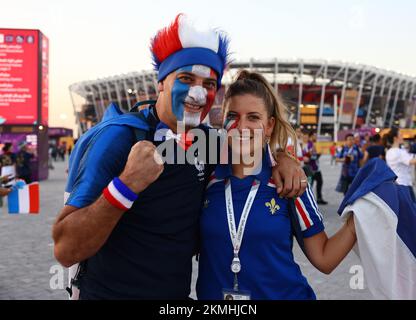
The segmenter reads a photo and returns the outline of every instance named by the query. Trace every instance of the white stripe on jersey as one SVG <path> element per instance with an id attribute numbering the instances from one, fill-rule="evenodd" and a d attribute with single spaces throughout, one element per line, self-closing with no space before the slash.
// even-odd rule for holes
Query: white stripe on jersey
<path id="1" fill-rule="evenodd" d="M 319 210 L 319 208 L 315 200 L 315 198 L 309 185 L 309 183 L 306 190 L 306 193 L 309 201 L 314 209 L 315 209 L 315 212 L 318 216 L 321 221 L 323 221 L 323 217 Z"/>

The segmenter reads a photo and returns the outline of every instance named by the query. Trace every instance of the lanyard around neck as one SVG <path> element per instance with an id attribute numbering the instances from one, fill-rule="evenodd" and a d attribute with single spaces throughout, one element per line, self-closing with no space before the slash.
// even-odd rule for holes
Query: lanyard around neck
<path id="1" fill-rule="evenodd" d="M 237 257 L 239 252 L 244 234 L 246 224 L 251 208 L 260 185 L 260 180 L 254 180 L 247 199 L 245 203 L 239 224 L 238 229 L 236 227 L 232 196 L 231 184 L 230 179 L 226 179 L 225 192 L 226 206 L 227 214 L 227 218 L 231 240 L 233 245 L 234 252 L 234 256 Z"/>

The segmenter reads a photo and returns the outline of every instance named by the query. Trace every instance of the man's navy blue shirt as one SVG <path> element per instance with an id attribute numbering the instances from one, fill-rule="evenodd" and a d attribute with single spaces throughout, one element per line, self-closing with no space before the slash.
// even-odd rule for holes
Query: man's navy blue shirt
<path id="1" fill-rule="evenodd" d="M 101 249 L 87 260 L 86 273 L 81 279 L 80 299 L 185 299 L 189 296 L 192 270 L 192 256 L 196 253 L 198 242 L 199 217 L 207 180 L 214 166 L 204 165 L 198 164 L 165 164 L 163 172 L 159 178 L 141 193 L 131 209 L 124 214 Z M 91 145 L 80 166 L 74 187 L 66 204 L 80 208 L 90 205 L 99 197 L 103 190 L 113 178 L 119 176 L 124 168 L 130 149 L 137 141 L 133 130 L 127 126 L 109 126 L 100 135 L 95 143 Z M 154 109 L 148 115 L 148 122 L 154 130 L 162 124 L 158 119 Z M 151 135 L 147 140 L 153 140 L 155 136 Z M 153 142 L 157 145 L 162 142 Z"/>

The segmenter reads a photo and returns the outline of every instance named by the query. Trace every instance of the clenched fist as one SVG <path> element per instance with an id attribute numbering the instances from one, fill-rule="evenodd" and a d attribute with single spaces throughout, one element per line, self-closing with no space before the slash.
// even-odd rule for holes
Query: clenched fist
<path id="1" fill-rule="evenodd" d="M 148 141 L 138 141 L 132 148 L 129 154 L 126 165 L 119 178 L 125 184 L 134 192 L 138 193 L 144 190 L 160 176 L 164 168 L 163 163 L 154 145 Z"/>

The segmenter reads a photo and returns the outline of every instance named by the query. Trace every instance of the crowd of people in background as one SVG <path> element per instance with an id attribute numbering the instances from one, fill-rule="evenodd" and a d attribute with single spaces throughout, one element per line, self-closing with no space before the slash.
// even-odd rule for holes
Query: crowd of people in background
<path id="1" fill-rule="evenodd" d="M 382 136 L 377 133 L 373 135 L 367 134 L 363 137 L 358 133 L 352 134 L 346 134 L 344 147 L 338 148 L 335 143 L 330 147 L 331 165 L 334 160 L 338 163 L 342 163 L 341 175 L 335 190 L 346 194 L 351 184 L 358 172 L 360 168 L 373 158 L 379 158 L 385 160 L 387 164 L 397 176 L 396 184 L 408 186 L 413 199 L 415 199 L 413 188 L 414 174 L 416 163 L 416 144 L 413 142 L 405 141 L 402 135 L 399 128 L 393 128 Z"/>
<path id="2" fill-rule="evenodd" d="M 329 148 L 330 162 L 331 166 L 342 164 L 340 176 L 336 187 L 336 191 L 346 194 L 351 184 L 361 167 L 374 158 L 379 158 L 386 161 L 387 164 L 394 172 L 398 176 L 397 181 L 398 184 L 408 186 L 411 191 L 411 195 L 414 196 L 413 185 L 416 169 L 416 137 L 411 141 L 405 141 L 398 128 L 393 128 L 382 136 L 378 133 L 361 135 L 358 132 L 354 133 L 350 133 L 345 136 L 343 145 L 333 142 Z M 322 195 L 323 178 L 319 164 L 319 159 L 321 155 L 317 150 L 316 146 L 317 136 L 314 131 L 303 129 L 297 126 L 295 129 L 298 141 L 296 155 L 297 158 L 301 163 L 312 188 L 316 181 L 316 194 L 318 204 L 324 205 L 327 204 Z"/>
<path id="3" fill-rule="evenodd" d="M 307 131 L 300 128 L 296 128 L 296 133 L 298 141 L 297 152 L 297 156 L 298 160 L 302 163 L 304 171 L 307 176 L 309 184 L 313 188 L 314 183 L 316 182 L 316 187 L 317 203 L 321 205 L 325 205 L 329 203 L 324 200 L 322 195 L 323 179 L 322 174 L 320 168 L 319 159 L 322 154 L 318 153 L 316 148 L 317 136 L 314 131 Z"/>
<path id="4" fill-rule="evenodd" d="M 1 174 L 0 179 L 0 197 L 8 195 L 11 191 L 12 183 L 15 179 L 19 179 L 23 180 L 27 183 L 31 183 L 32 179 L 31 160 L 35 157 L 34 153 L 28 147 L 28 142 L 23 141 L 18 144 L 18 148 L 17 152 L 13 152 L 13 144 L 9 142 L 4 143 L 0 155 L 0 170 Z M 1 199 L 0 201 L 0 207 L 2 204 Z"/>

